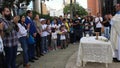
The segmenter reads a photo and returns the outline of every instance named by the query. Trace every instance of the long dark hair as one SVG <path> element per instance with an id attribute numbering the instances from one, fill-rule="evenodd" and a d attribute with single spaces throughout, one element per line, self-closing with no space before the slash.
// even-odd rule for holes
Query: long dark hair
<path id="1" fill-rule="evenodd" d="M 47 18 L 46 23 L 48 26 L 48 22 L 49 20 L 51 25 L 51 20 L 49 18 L 48 20 Z"/>
<path id="2" fill-rule="evenodd" d="M 58 24 L 58 19 L 56 18 L 53 19 L 56 20 L 57 26 Z M 55 24 L 55 23 L 54 22 L 54 24 Z"/>
<path id="3" fill-rule="evenodd" d="M 25 21 L 23 24 L 21 20 L 23 16 L 26 17 L 23 15 L 21 15 L 20 18 L 21 19 L 17 22 L 19 23 L 27 29 L 27 27 L 25 23 Z"/>

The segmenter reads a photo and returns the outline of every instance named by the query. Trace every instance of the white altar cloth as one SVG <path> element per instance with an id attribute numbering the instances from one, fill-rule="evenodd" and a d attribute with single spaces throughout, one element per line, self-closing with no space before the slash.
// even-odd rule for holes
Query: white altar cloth
<path id="1" fill-rule="evenodd" d="M 77 64 L 76 62 L 77 66 L 81 66 L 82 64 L 85 65 L 84 63 L 89 62 L 95 62 L 106 63 L 106 68 L 108 65 L 108 63 L 112 63 L 113 55 L 113 51 L 112 46 L 110 42 L 111 41 L 102 41 L 107 38 L 100 36 L 99 37 L 98 41 L 97 39 L 96 41 L 95 36 L 91 37 L 85 37 L 81 38 L 79 46 L 78 54 L 77 59 Z"/>

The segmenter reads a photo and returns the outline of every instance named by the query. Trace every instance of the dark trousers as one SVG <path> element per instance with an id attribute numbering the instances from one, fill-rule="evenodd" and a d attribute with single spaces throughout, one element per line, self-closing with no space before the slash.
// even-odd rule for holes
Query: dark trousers
<path id="1" fill-rule="evenodd" d="M 39 58 L 40 54 L 42 54 L 41 41 L 41 37 L 37 32 L 36 39 L 36 54 Z"/>
<path id="2" fill-rule="evenodd" d="M 13 46 L 11 47 L 4 47 L 5 53 L 5 62 L 6 68 L 16 68 L 16 60 L 17 50 L 17 46 Z"/>
<path id="3" fill-rule="evenodd" d="M 74 41 L 74 33 L 70 33 L 70 43 L 73 43 Z"/>
<path id="4" fill-rule="evenodd" d="M 76 42 L 80 40 L 83 36 L 83 30 L 81 29 L 75 29 L 74 32 L 74 42 Z"/>
<path id="5" fill-rule="evenodd" d="M 3 53 L 0 53 L 0 68 L 5 68 L 4 65 L 4 57 Z"/>
<path id="6" fill-rule="evenodd" d="M 35 57 L 35 44 L 31 44 L 31 46 L 29 43 L 28 48 L 28 53 L 29 59 L 31 59 Z"/>
<path id="7" fill-rule="evenodd" d="M 64 49 L 66 48 L 66 40 L 61 40 L 61 48 Z"/>
<path id="8" fill-rule="evenodd" d="M 60 38 L 60 34 L 57 34 L 57 46 L 60 46 L 61 44 Z"/>
<path id="9" fill-rule="evenodd" d="M 27 37 L 25 35 L 24 37 L 20 37 L 19 40 L 20 43 L 23 50 L 23 56 L 24 64 L 28 64 L 28 58 L 29 60 L 28 54 L 28 50 Z"/>
<path id="10" fill-rule="evenodd" d="M 48 35 L 47 37 L 48 43 L 48 47 L 51 47 L 51 35 Z"/>

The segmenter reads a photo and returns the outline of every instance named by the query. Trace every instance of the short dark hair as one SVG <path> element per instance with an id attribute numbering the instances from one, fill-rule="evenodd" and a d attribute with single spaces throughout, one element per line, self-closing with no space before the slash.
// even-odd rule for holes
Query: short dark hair
<path id="1" fill-rule="evenodd" d="M 32 12 L 31 10 L 27 10 L 26 12 L 26 16 L 27 15 Z"/>
<path id="2" fill-rule="evenodd" d="M 8 8 L 10 11 L 10 8 L 5 6 L 5 7 L 0 8 L 1 12 L 0 10 L 1 15 L 4 10 L 5 12 L 5 8 Z"/>
<path id="3" fill-rule="evenodd" d="M 65 17 L 62 21 L 66 21 Z"/>

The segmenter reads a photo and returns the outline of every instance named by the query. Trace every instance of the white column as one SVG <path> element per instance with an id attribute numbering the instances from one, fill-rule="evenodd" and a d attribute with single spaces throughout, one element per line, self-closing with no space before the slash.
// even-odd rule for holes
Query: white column
<path id="1" fill-rule="evenodd" d="M 34 10 L 40 13 L 41 13 L 41 0 L 35 0 L 33 4 L 34 6 Z"/>

